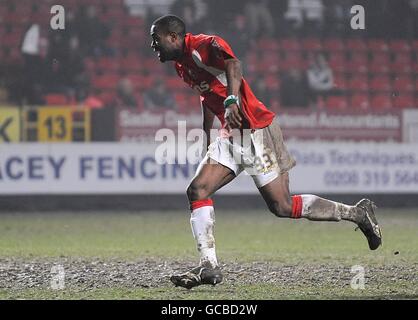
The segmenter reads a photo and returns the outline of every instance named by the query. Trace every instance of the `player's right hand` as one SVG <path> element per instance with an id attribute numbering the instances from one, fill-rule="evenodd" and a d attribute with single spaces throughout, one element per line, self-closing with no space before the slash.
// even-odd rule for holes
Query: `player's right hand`
<path id="1" fill-rule="evenodd" d="M 232 104 L 227 107 L 225 111 L 224 118 L 229 128 L 232 129 L 241 128 L 242 124 L 242 118 L 240 114 L 240 110 L 237 104 Z"/>

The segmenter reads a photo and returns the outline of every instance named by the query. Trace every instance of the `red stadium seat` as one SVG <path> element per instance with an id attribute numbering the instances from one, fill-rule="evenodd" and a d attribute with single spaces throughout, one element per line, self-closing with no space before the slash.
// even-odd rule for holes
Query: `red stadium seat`
<path id="1" fill-rule="evenodd" d="M 347 61 L 347 70 L 351 73 L 364 73 L 368 72 L 368 58 L 366 53 L 358 52 L 352 54 L 351 58 Z"/>
<path id="2" fill-rule="evenodd" d="M 352 76 L 348 83 L 348 88 L 353 91 L 368 91 L 369 89 L 368 77 L 364 75 L 355 75 L 353 76 Z"/>
<path id="3" fill-rule="evenodd" d="M 306 68 L 306 63 L 303 59 L 301 54 L 298 52 L 288 52 L 285 56 L 281 61 L 280 65 L 281 69 L 285 70 L 286 71 L 293 68 L 298 69 L 302 69 Z"/>
<path id="4" fill-rule="evenodd" d="M 341 51 L 345 50 L 345 45 L 343 41 L 339 39 L 328 39 L 324 41 L 323 45 L 324 49 L 330 51 L 330 52 Z"/>
<path id="5" fill-rule="evenodd" d="M 37 23 L 42 25 L 46 25 L 48 22 L 49 16 L 44 13 L 45 12 L 50 12 L 48 11 L 50 8 L 45 9 L 47 10 L 40 10 L 37 12 L 33 12 L 30 17 L 30 22 L 33 23 Z"/>
<path id="6" fill-rule="evenodd" d="M 120 70 L 125 73 L 128 74 L 137 74 L 143 71 L 144 67 L 140 57 L 138 56 L 129 56 L 121 60 L 120 65 Z"/>
<path id="7" fill-rule="evenodd" d="M 2 23 L 9 24 L 14 26 L 18 25 L 23 26 L 27 25 L 30 21 L 30 15 L 21 15 L 20 13 L 14 12 L 9 12 L 8 14 L 3 17 L 3 19 Z"/>
<path id="8" fill-rule="evenodd" d="M 334 89 L 342 90 L 344 91 L 348 89 L 346 78 L 344 74 L 340 74 L 336 73 L 334 77 Z"/>
<path id="9" fill-rule="evenodd" d="M 372 56 L 372 60 L 371 61 L 373 62 L 385 64 L 388 64 L 390 60 L 390 57 L 388 53 L 386 52 L 374 52 Z"/>
<path id="10" fill-rule="evenodd" d="M 398 92 L 413 92 L 415 89 L 414 84 L 411 78 L 406 76 L 400 76 L 395 78 L 393 82 L 393 89 Z"/>
<path id="11" fill-rule="evenodd" d="M 247 53 L 245 57 L 245 66 L 247 70 L 251 73 L 255 72 L 256 69 L 258 64 L 258 59 L 259 61 L 258 54 L 254 51 L 250 51 L 252 52 Z"/>
<path id="12" fill-rule="evenodd" d="M 151 57 L 153 58 L 141 59 L 141 61 L 143 64 L 145 70 L 150 74 L 164 74 L 165 72 L 165 65 L 159 62 L 156 57 Z"/>
<path id="13" fill-rule="evenodd" d="M 332 53 L 331 53 L 328 59 L 328 63 L 332 70 L 336 72 L 346 72 L 347 66 L 346 60 L 344 54 L 339 52 L 334 52 Z"/>
<path id="14" fill-rule="evenodd" d="M 354 109 L 360 109 L 364 110 L 369 108 L 370 107 L 369 96 L 366 94 L 356 94 L 351 97 L 351 107 Z"/>
<path id="15" fill-rule="evenodd" d="M 121 8 L 113 6 L 114 9 L 106 12 L 99 15 L 100 20 L 104 21 L 105 22 L 112 22 L 116 24 L 122 24 L 125 19 L 126 17 L 127 19 L 127 15 L 123 10 L 123 8 Z"/>
<path id="16" fill-rule="evenodd" d="M 173 90 L 182 90 L 186 87 L 184 82 L 179 77 L 175 76 L 173 77 L 167 77 L 165 78 L 165 82 L 166 84 L 168 89 Z"/>
<path id="17" fill-rule="evenodd" d="M 144 20 L 142 17 L 134 16 L 128 16 L 128 17 L 124 19 L 123 24 L 124 26 L 129 27 L 136 28 L 140 30 L 141 30 L 144 25 Z"/>
<path id="18" fill-rule="evenodd" d="M 261 56 L 261 60 L 259 57 L 257 63 L 256 72 L 263 73 L 267 72 L 272 73 L 277 73 L 279 70 L 280 60 L 279 62 L 279 57 L 276 52 L 268 51 L 264 52 Z"/>
<path id="19" fill-rule="evenodd" d="M 414 72 L 414 68 L 413 64 L 409 63 L 399 62 L 395 62 L 390 65 L 390 69 L 392 73 L 402 73 L 407 74 L 412 73 Z M 417 72 L 416 70 L 415 73 Z"/>
<path id="20" fill-rule="evenodd" d="M 369 50 L 365 41 L 361 39 L 348 39 L 346 42 L 346 47 L 349 51 L 354 52 L 363 52 Z"/>
<path id="21" fill-rule="evenodd" d="M 412 71 L 412 62 L 411 55 L 408 53 L 397 53 L 399 54 L 395 54 L 394 61 L 390 64 L 390 68 L 393 73 L 411 73 Z"/>
<path id="22" fill-rule="evenodd" d="M 106 40 L 106 44 L 110 47 L 114 49 L 118 49 L 118 50 L 122 47 L 121 40 L 121 36 L 115 36 L 113 35 Z"/>
<path id="23" fill-rule="evenodd" d="M 411 47 L 409 43 L 405 40 L 391 40 L 389 44 L 389 49 L 395 53 L 404 52 L 404 53 L 408 53 L 411 51 Z"/>
<path id="24" fill-rule="evenodd" d="M 132 83 L 135 89 L 140 91 L 149 89 L 152 87 L 155 80 L 153 77 L 140 75 L 131 74 L 126 77 L 132 82 Z"/>
<path id="25" fill-rule="evenodd" d="M 413 108 L 415 107 L 415 103 L 413 95 L 402 95 L 395 97 L 394 96 L 392 100 L 394 108 Z"/>
<path id="26" fill-rule="evenodd" d="M 329 109 L 336 109 L 340 110 L 342 109 L 346 109 L 348 106 L 347 100 L 345 96 L 329 96 L 326 100 L 326 107 Z"/>
<path id="27" fill-rule="evenodd" d="M 302 46 L 303 50 L 308 51 L 318 51 L 322 50 L 322 46 L 321 41 L 317 38 L 307 38 L 302 40 Z"/>
<path id="28" fill-rule="evenodd" d="M 195 94 L 180 94 L 183 96 L 177 96 L 176 100 L 177 104 L 178 111 L 181 113 L 187 114 L 199 112 L 199 106 L 200 104 L 198 96 Z"/>
<path id="29" fill-rule="evenodd" d="M 138 41 L 141 39 L 137 39 L 133 40 L 132 38 L 125 36 L 119 39 L 119 46 L 124 49 L 136 51 L 139 49 L 143 48 L 144 43 L 142 42 L 144 41 Z M 148 41 L 147 44 L 148 46 Z"/>
<path id="30" fill-rule="evenodd" d="M 395 54 L 394 55 L 394 62 L 398 62 L 411 63 L 411 57 L 410 53 L 397 53 Z"/>
<path id="31" fill-rule="evenodd" d="M 378 75 L 379 76 L 374 76 L 370 82 L 370 89 L 374 91 L 390 91 L 392 88 L 390 80 L 388 76 Z"/>
<path id="32" fill-rule="evenodd" d="M 193 94 L 189 94 L 188 104 L 188 108 L 190 113 L 195 113 L 200 111 L 200 98 L 198 95 L 191 93 Z"/>
<path id="33" fill-rule="evenodd" d="M 260 49 L 264 51 L 278 51 L 280 47 L 279 43 L 276 39 L 272 38 L 262 38 L 258 41 L 257 45 L 258 49 Z"/>
<path id="34" fill-rule="evenodd" d="M 187 94 L 178 92 L 180 93 L 174 93 L 174 97 L 178 111 L 182 112 L 183 113 L 187 113 L 187 111 L 189 108 L 188 104 L 189 98 Z"/>
<path id="35" fill-rule="evenodd" d="M 288 51 L 297 51 L 301 50 L 301 46 L 300 41 L 293 39 L 282 39 L 280 42 L 280 46 L 281 50 L 285 52 Z"/>
<path id="36" fill-rule="evenodd" d="M 267 75 L 264 79 L 267 89 L 274 91 L 278 91 L 280 90 L 281 82 L 277 75 Z"/>
<path id="37" fill-rule="evenodd" d="M 115 90 L 115 88 L 116 88 L 120 78 L 119 75 L 115 74 L 107 74 L 102 76 L 94 77 L 92 80 L 92 84 L 94 88 L 101 90 Z"/>
<path id="38" fill-rule="evenodd" d="M 63 106 L 69 103 L 69 102 L 66 96 L 62 94 L 48 94 L 44 97 L 47 105 Z"/>
<path id="39" fill-rule="evenodd" d="M 1 44 L 2 46 L 9 47 L 18 47 L 21 42 L 23 39 L 23 34 L 22 34 L 15 32 L 11 32 L 13 33 L 6 34 L 2 37 Z"/>
<path id="40" fill-rule="evenodd" d="M 390 65 L 389 67 L 390 62 L 390 58 L 388 54 L 384 52 L 374 52 L 372 60 L 369 66 L 369 70 L 373 73 L 388 73 L 390 70 Z"/>
<path id="41" fill-rule="evenodd" d="M 115 99 L 115 92 L 111 91 L 105 91 L 98 94 L 98 98 L 106 105 L 110 105 Z"/>
<path id="42" fill-rule="evenodd" d="M 32 1 L 26 1 L 26 4 L 25 1 L 19 1 L 19 4 L 21 5 L 16 5 L 15 8 L 15 12 L 22 15 L 30 15 L 32 11 L 32 5 L 29 3 L 27 3 Z"/>
<path id="43" fill-rule="evenodd" d="M 373 98 L 371 100 L 371 104 L 370 104 L 373 109 L 391 109 L 392 107 L 392 103 L 391 96 L 388 94 L 380 94 L 373 96 Z"/>
<path id="44" fill-rule="evenodd" d="M 105 73 L 109 72 L 113 72 L 114 73 L 119 72 L 120 65 L 119 64 L 120 59 L 114 58 L 110 58 L 104 57 L 99 59 L 96 65 L 96 69 L 99 69 L 99 71 L 103 71 Z"/>
<path id="45" fill-rule="evenodd" d="M 143 29 L 139 28 L 129 28 L 127 33 L 122 36 L 129 39 L 130 39 L 133 41 L 145 41 L 145 33 Z"/>
<path id="46" fill-rule="evenodd" d="M 385 40 L 377 39 L 372 39 L 368 41 L 368 49 L 374 52 L 385 52 L 389 50 L 389 47 L 386 41 Z"/>

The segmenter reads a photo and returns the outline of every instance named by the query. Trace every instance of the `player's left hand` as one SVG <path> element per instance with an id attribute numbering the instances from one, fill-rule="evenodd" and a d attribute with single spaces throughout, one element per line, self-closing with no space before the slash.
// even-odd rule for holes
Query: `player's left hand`
<path id="1" fill-rule="evenodd" d="M 231 129 L 240 128 L 241 128 L 242 124 L 242 118 L 240 114 L 240 110 L 237 104 L 231 104 L 226 108 L 224 116 L 225 120 L 227 124 Z"/>

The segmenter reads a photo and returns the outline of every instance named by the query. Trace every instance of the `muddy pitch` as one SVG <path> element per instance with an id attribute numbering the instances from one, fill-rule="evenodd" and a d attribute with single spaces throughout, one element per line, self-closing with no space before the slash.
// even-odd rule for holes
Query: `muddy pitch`
<path id="1" fill-rule="evenodd" d="M 186 271 L 194 266 L 190 261 L 173 261 L 151 260 L 132 261 L 95 259 L 89 260 L 63 258 L 43 260 L 30 260 L 22 259 L 0 258 L 0 288 L 13 291 L 32 289 L 50 289 L 58 267 L 65 272 L 65 288 L 79 291 L 96 289 L 121 287 L 126 288 L 154 288 L 172 286 L 169 278 L 172 274 Z M 238 285 L 267 283 L 294 286 L 306 286 L 313 287 L 332 286 L 345 287 L 350 286 L 354 274 L 351 271 L 351 267 L 343 265 L 288 265 L 269 262 L 245 263 L 228 262 L 222 265 L 224 277 L 223 285 Z M 365 281 L 378 287 L 399 280 L 418 284 L 418 264 L 406 266 L 384 266 L 365 268 Z"/>

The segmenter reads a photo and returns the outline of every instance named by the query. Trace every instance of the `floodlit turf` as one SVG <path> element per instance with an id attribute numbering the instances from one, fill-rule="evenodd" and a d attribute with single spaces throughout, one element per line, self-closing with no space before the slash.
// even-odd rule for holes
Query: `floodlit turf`
<path id="1" fill-rule="evenodd" d="M 201 286 L 190 291 L 172 286 L 168 279 L 169 275 L 177 269 L 184 270 L 192 266 L 197 260 L 194 241 L 191 235 L 188 212 L 144 212 L 135 214 L 119 212 L 109 213 L 88 212 L 76 213 L 44 213 L 0 214 L 0 299 L 24 298 L 29 299 L 271 299 L 418 299 L 418 210 L 398 210 L 380 209 L 378 214 L 383 234 L 383 247 L 375 251 L 370 251 L 360 230 L 354 231 L 355 225 L 347 222 L 335 223 L 325 223 L 279 219 L 264 211 L 235 212 L 218 210 L 216 220 L 216 235 L 218 256 L 224 270 L 225 282 L 215 287 Z M 62 265 L 65 271 L 65 289 L 52 291 L 50 268 L 57 264 Z M 354 265 L 361 265 L 365 271 L 365 289 L 354 290 L 350 285 L 353 275 L 350 268 Z"/>

